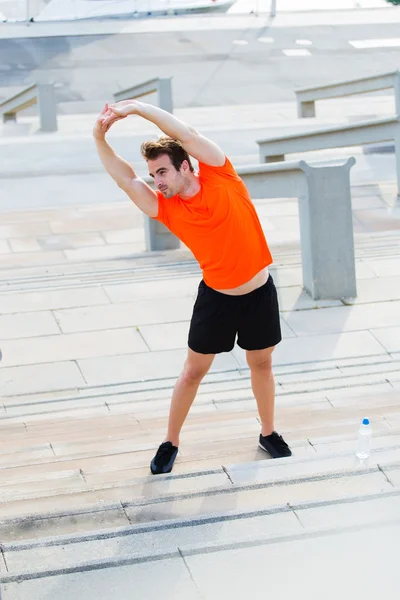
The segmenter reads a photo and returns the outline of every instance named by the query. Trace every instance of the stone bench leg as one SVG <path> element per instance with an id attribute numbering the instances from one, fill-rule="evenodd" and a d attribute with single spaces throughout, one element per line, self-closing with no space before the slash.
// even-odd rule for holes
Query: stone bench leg
<path id="1" fill-rule="evenodd" d="M 298 118 L 313 118 L 316 116 L 315 107 L 315 101 L 305 101 L 303 102 L 298 102 Z"/>
<path id="2" fill-rule="evenodd" d="M 159 107 L 168 112 L 172 114 L 173 110 L 172 87 L 171 78 L 161 78 L 158 82 L 158 99 Z"/>
<path id="3" fill-rule="evenodd" d="M 57 119 L 56 102 L 54 88 L 52 84 L 40 84 L 38 87 L 38 100 L 37 100 L 40 119 L 41 131 L 46 132 L 52 132 L 57 131 Z"/>
<path id="4" fill-rule="evenodd" d="M 146 251 L 160 251 L 178 249 L 180 246 L 180 240 L 165 227 L 162 223 L 151 218 L 144 214 Z"/>
<path id="5" fill-rule="evenodd" d="M 350 169 L 356 162 L 352 156 L 344 165 L 312 167 L 302 160 L 299 165 L 307 177 L 308 194 L 299 198 L 299 209 L 303 278 L 304 289 L 315 299 L 337 299 L 356 296 L 356 284 L 354 242 L 350 184 Z"/>
<path id="6" fill-rule="evenodd" d="M 276 155 L 272 156 L 265 156 L 263 157 L 265 162 L 268 163 L 282 162 L 285 161 L 285 155 Z"/>
<path id="7" fill-rule="evenodd" d="M 14 124 L 17 120 L 17 114 L 15 113 L 4 113 L 3 116 L 3 123 L 13 122 Z"/>
<path id="8" fill-rule="evenodd" d="M 394 135 L 395 149 L 396 172 L 397 176 L 397 191 L 396 208 L 400 208 L 400 124 L 398 124 Z"/>

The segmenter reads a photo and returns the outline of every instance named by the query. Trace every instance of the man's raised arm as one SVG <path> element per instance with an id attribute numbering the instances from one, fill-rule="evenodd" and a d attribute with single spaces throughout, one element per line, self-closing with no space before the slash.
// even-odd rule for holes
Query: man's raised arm
<path id="1" fill-rule="evenodd" d="M 106 170 L 117 184 L 144 213 L 151 217 L 156 217 L 158 213 L 158 200 L 155 191 L 149 186 L 139 177 L 138 177 L 130 164 L 117 154 L 107 142 L 105 138 L 106 133 L 111 125 L 105 121 L 105 116 L 109 110 L 107 104 L 96 121 L 93 132 L 97 150 L 101 161 Z"/>
<path id="2" fill-rule="evenodd" d="M 137 115 L 155 124 L 164 133 L 168 136 L 181 142 L 188 154 L 200 162 L 212 166 L 223 166 L 225 163 L 225 154 L 215 143 L 202 135 L 193 128 L 166 111 L 154 106 L 134 100 L 127 100 L 111 105 L 105 119 L 106 126 L 119 118 L 123 118 L 129 115 Z"/>

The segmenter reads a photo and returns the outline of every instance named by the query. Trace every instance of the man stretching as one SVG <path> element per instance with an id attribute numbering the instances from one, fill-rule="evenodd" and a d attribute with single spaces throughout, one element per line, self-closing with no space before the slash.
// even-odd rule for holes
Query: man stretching
<path id="1" fill-rule="evenodd" d="M 171 472 L 178 450 L 180 432 L 201 382 L 209 370 L 216 354 L 233 350 L 237 335 L 237 344 L 246 351 L 246 358 L 251 374 L 251 385 L 258 407 L 262 428 L 259 439 L 259 446 L 274 458 L 291 455 L 291 450 L 283 439 L 274 429 L 275 384 L 272 369 L 272 352 L 281 339 L 279 312 L 276 288 L 268 269 L 272 259 L 259 219 L 246 187 L 223 152 L 217 145 L 171 114 L 157 107 L 133 100 L 129 100 L 110 105 L 106 104 L 94 127 L 94 136 L 99 156 L 106 170 L 118 185 L 141 210 L 151 218 L 159 220 L 191 250 L 199 263 L 203 274 L 193 311 L 188 339 L 188 355 L 172 394 L 167 434 L 151 463 L 151 473 L 158 474 Z M 115 153 L 105 139 L 106 134 L 113 123 L 134 114 L 153 123 L 166 135 L 157 140 L 142 143 L 141 151 L 155 184 L 156 192 L 137 175 L 131 165 Z M 199 162 L 199 172 L 195 173 L 190 156 Z"/>

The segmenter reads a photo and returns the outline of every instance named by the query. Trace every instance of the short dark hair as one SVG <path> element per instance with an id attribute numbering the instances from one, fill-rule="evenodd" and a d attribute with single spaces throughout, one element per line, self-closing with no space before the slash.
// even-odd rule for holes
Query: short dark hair
<path id="1" fill-rule="evenodd" d="M 167 136 L 162 136 L 156 141 L 148 141 L 141 144 L 141 152 L 143 157 L 146 161 L 150 160 L 154 160 L 163 155 L 168 155 L 173 165 L 178 172 L 184 160 L 188 162 L 190 169 L 193 173 L 194 171 L 189 155 L 183 147 L 180 141 L 179 141 Z"/>

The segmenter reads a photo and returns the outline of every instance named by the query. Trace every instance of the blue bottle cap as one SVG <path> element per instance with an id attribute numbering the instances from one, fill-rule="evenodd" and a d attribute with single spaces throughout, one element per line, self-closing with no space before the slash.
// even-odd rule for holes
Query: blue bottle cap
<path id="1" fill-rule="evenodd" d="M 368 418 L 364 418 L 362 422 L 363 425 L 369 425 L 370 423 L 369 419 Z"/>

